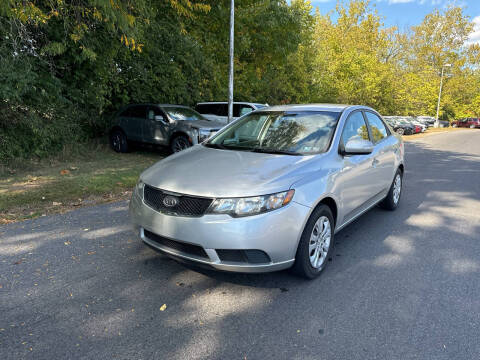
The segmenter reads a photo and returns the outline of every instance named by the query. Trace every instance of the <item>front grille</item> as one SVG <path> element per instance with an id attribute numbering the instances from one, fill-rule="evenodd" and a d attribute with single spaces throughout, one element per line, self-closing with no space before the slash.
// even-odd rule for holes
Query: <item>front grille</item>
<path id="1" fill-rule="evenodd" d="M 202 247 L 195 245 L 177 241 L 169 239 L 153 233 L 147 230 L 144 230 L 144 234 L 148 239 L 165 247 L 187 254 L 207 259 L 209 258 L 205 251 Z"/>
<path id="2" fill-rule="evenodd" d="M 172 196 L 177 199 L 177 204 L 169 207 L 164 204 L 165 199 L 169 194 L 161 190 L 145 184 L 144 187 L 144 200 L 147 205 L 156 210 L 164 213 L 182 216 L 187 216 L 198 217 L 203 216 L 213 200 L 209 198 L 196 197 L 185 195 Z"/>

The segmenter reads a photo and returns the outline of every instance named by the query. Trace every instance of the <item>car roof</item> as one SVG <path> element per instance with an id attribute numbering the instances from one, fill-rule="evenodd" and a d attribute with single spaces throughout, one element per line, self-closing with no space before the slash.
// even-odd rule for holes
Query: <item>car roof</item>
<path id="1" fill-rule="evenodd" d="M 150 103 L 133 103 L 125 106 L 125 107 L 138 106 L 151 106 L 170 107 L 177 107 L 186 108 L 190 108 L 189 106 L 173 104 L 168 104 Z"/>
<path id="2" fill-rule="evenodd" d="M 188 106 L 183 105 L 169 104 L 157 104 L 158 106 L 163 107 L 172 107 L 187 108 L 192 109 Z"/>
<path id="3" fill-rule="evenodd" d="M 233 104 L 249 105 L 260 106 L 266 106 L 268 105 L 256 102 L 242 102 L 234 101 Z M 224 101 L 219 101 L 215 102 L 200 102 L 195 105 L 200 105 L 217 104 L 228 104 L 228 102 Z"/>
<path id="4" fill-rule="evenodd" d="M 278 105 L 260 109 L 260 111 L 324 111 L 337 112 L 341 112 L 347 108 L 352 107 L 356 107 L 366 109 L 370 109 L 365 106 L 357 106 L 341 104 L 325 104 L 302 104 L 282 105 Z"/>

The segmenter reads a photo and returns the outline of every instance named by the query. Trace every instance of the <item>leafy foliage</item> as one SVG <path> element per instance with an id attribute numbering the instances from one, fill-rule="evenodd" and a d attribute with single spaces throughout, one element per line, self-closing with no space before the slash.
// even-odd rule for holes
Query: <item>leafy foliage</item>
<path id="1" fill-rule="evenodd" d="M 105 133 L 110 114 L 127 102 L 165 102 L 192 105 L 199 101 L 227 99 L 228 69 L 229 0 L 85 0 L 70 2 L 59 0 L 5 0 L 0 3 L 0 152 L 2 161 L 17 157 L 45 156 L 61 149 L 65 144 L 77 142 Z M 432 12 L 419 24 L 404 32 L 383 26 L 382 18 L 366 0 L 354 0 L 338 3 L 335 13 L 326 15 L 314 10 L 308 0 L 236 0 L 235 16 L 235 99 L 273 104 L 318 102 L 355 103 L 370 105 L 386 115 L 435 115 L 442 64 L 451 63 L 453 67 L 446 69 L 441 115 L 448 119 L 454 116 L 478 116 L 480 112 L 480 45 L 466 43 L 473 24 L 460 7 L 452 7 Z"/>

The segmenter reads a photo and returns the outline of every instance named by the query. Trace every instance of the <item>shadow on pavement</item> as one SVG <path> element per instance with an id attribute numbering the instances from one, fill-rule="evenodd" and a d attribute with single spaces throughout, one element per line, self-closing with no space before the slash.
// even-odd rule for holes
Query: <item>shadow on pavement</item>
<path id="1" fill-rule="evenodd" d="M 316 281 L 306 281 L 291 275 L 288 271 L 266 274 L 232 274 L 187 267 L 149 249 L 138 240 L 126 222 L 126 203 L 85 208 L 76 212 L 0 227 L 0 358 L 119 358 L 300 359 L 340 358 L 351 359 L 380 358 L 397 359 L 414 358 L 422 349 L 434 359 L 471 358 L 480 351 L 478 341 L 480 317 L 479 284 L 480 261 L 480 181 L 471 174 L 480 173 L 480 158 L 467 154 L 433 150 L 419 143 L 409 143 L 408 148 L 404 194 L 399 208 L 393 213 L 375 208 L 336 235 L 336 248 L 330 264 Z"/>

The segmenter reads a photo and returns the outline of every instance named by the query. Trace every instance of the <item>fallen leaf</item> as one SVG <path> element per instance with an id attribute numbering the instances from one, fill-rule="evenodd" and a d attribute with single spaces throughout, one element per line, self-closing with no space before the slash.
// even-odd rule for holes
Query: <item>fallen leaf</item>
<path id="1" fill-rule="evenodd" d="M 71 165 L 70 170 L 74 171 L 79 169 L 78 168 L 74 166 L 72 166 Z"/>
<path id="2" fill-rule="evenodd" d="M 68 246 L 69 245 L 72 243 L 70 241 L 67 241 L 63 243 Z"/>
<path id="3" fill-rule="evenodd" d="M 70 171 L 66 169 L 64 169 L 60 171 L 60 175 L 66 175 L 70 174 Z"/>
<path id="4" fill-rule="evenodd" d="M 168 305 L 164 304 L 158 309 L 161 311 L 165 311 L 167 307 L 167 306 Z"/>
<path id="5" fill-rule="evenodd" d="M 89 255 L 92 255 L 96 253 L 95 251 L 91 251 L 86 253 Z"/>
<path id="6" fill-rule="evenodd" d="M 52 202 L 53 207 L 54 206 L 58 206 L 63 204 L 59 202 L 54 202 L 56 201 Z"/>
<path id="7" fill-rule="evenodd" d="M 22 263 L 22 260 L 19 260 L 15 262 L 12 264 L 17 265 Z"/>

